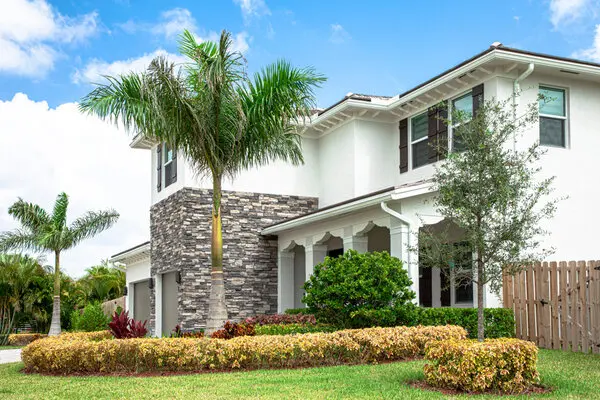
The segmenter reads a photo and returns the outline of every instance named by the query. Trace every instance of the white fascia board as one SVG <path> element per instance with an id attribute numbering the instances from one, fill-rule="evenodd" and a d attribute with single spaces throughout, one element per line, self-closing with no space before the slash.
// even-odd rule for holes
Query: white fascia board
<path id="1" fill-rule="evenodd" d="M 581 64 L 573 61 L 552 59 L 535 55 L 521 54 L 508 51 L 504 51 L 501 49 L 496 50 L 498 58 L 509 61 L 513 61 L 523 63 L 533 63 L 537 66 L 543 66 L 547 67 L 568 69 L 570 71 L 595 75 L 600 75 L 600 69 L 598 66 Z"/>
<path id="2" fill-rule="evenodd" d="M 152 148 L 156 143 L 153 141 L 146 138 L 140 133 L 139 133 L 135 135 L 130 144 L 130 148 L 140 149 L 144 149 L 148 150 Z"/>
<path id="3" fill-rule="evenodd" d="M 132 249 L 132 250 L 109 259 L 111 263 L 117 262 L 126 264 L 134 262 L 138 262 L 145 259 L 150 257 L 150 245 L 149 243 L 145 245 L 137 248 Z"/>

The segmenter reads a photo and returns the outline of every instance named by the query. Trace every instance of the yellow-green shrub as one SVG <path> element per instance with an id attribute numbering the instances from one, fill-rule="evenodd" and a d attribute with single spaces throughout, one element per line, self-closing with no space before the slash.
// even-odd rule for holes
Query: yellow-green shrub
<path id="1" fill-rule="evenodd" d="M 22 333 L 20 334 L 10 334 L 8 340 L 8 344 L 14 346 L 24 346 L 34 341 L 42 338 L 47 336 L 46 334 L 34 333 Z"/>
<path id="2" fill-rule="evenodd" d="M 425 357 L 429 362 L 424 367 L 426 381 L 433 386 L 456 389 L 471 392 L 481 392 L 489 390 L 497 390 L 507 393 L 518 393 L 539 381 L 539 375 L 536 367 L 538 350 L 534 343 L 517 339 L 490 339 L 483 342 L 472 340 L 431 341 L 425 345 Z"/>
<path id="3" fill-rule="evenodd" d="M 305 367 L 328 365 L 368 363 L 389 360 L 399 360 L 423 355 L 425 343 L 432 340 L 464 339 L 467 333 L 463 328 L 452 326 L 439 327 L 413 327 L 373 328 L 322 333 L 276 336 L 242 336 L 230 340 L 183 338 L 169 338 L 117 339 L 93 341 L 81 335 L 58 336 L 32 343 L 22 351 L 22 359 L 28 371 L 65 374 L 76 373 L 100 373 L 176 371 L 189 371 Z"/>

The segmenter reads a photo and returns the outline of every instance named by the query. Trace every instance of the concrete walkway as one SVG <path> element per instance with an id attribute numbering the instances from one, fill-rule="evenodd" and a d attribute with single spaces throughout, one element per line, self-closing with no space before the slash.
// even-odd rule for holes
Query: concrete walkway
<path id="1" fill-rule="evenodd" d="M 12 363 L 21 361 L 21 349 L 11 349 L 7 350 L 0 350 L 0 364 Z"/>

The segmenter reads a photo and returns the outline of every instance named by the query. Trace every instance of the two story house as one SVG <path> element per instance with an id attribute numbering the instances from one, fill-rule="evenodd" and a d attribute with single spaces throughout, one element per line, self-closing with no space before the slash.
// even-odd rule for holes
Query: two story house
<path id="1" fill-rule="evenodd" d="M 433 106 L 444 100 L 449 107 L 471 112 L 484 100 L 513 98 L 521 111 L 542 92 L 553 100 L 540 109 L 540 122 L 514 144 L 523 148 L 537 140 L 548 149 L 542 164 L 543 174 L 556 176 L 556 195 L 568 196 L 547 228 L 551 233 L 545 244 L 556 248 L 555 259 L 594 259 L 598 257 L 592 228 L 600 217 L 596 211 L 597 194 L 595 149 L 600 147 L 600 127 L 593 117 L 600 108 L 600 64 L 517 50 L 495 43 L 486 50 L 402 94 L 390 97 L 348 93 L 341 101 L 315 113 L 309 122 L 300 127 L 305 164 L 295 167 L 281 162 L 245 172 L 224 185 L 223 211 L 224 263 L 229 318 L 238 319 L 256 314 L 282 312 L 289 308 L 302 307 L 303 283 L 325 256 L 335 256 L 350 248 L 362 252 L 384 250 L 404 261 L 420 306 L 474 307 L 477 296 L 475 285 L 449 283 L 439 269 L 419 268 L 418 254 L 412 253 L 420 229 L 435 229 L 445 223 L 428 202 L 435 196 L 429 180 L 443 155 L 435 152 L 430 142 L 447 137 L 452 152 L 452 127 L 441 123 Z M 193 175 L 183 156 L 166 146 L 135 137 L 130 147 L 149 151 L 153 173 L 150 241 L 113 256 L 112 260 L 127 264 L 128 306 L 136 319 L 148 319 L 154 335 L 168 334 L 178 322 L 185 330 L 205 327 L 210 279 L 210 181 Z M 484 298 L 485 307 L 499 307 L 502 301 L 487 288 Z"/>

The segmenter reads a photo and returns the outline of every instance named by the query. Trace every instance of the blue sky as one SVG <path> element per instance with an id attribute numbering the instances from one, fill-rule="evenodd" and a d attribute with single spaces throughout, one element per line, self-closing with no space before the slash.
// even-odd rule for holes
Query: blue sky
<path id="1" fill-rule="evenodd" d="M 8 208 L 19 196 L 48 208 L 61 190 L 71 195 L 71 215 L 76 216 L 87 210 L 113 207 L 122 214 L 115 228 L 63 255 L 64 267 L 71 275 L 80 275 L 84 269 L 117 252 L 149 239 L 150 153 L 128 148 L 130 138 L 123 130 L 78 112 L 76 102 L 92 88 L 89 81 L 99 81 L 101 74 L 114 74 L 143 69 L 156 54 L 165 54 L 178 62 L 176 39 L 182 28 L 189 28 L 201 40 L 213 40 L 223 28 L 234 34 L 236 48 L 245 53 L 250 73 L 279 58 L 289 59 L 296 66 L 312 66 L 329 79 L 317 93 L 319 106 L 327 107 L 349 92 L 388 95 L 401 93 L 483 50 L 496 40 L 512 47 L 563 56 L 571 56 L 600 62 L 600 0 L 416 1 L 320 1 L 230 0 L 208 1 L 106 0 L 0 0 L 0 142 L 5 168 L 0 169 L 0 231 L 17 227 L 7 213 Z"/>
<path id="2" fill-rule="evenodd" d="M 298 66 L 311 65 L 328 77 L 329 81 L 318 93 L 319 106 L 326 106 L 349 92 L 395 95 L 419 83 L 484 49 L 495 41 L 525 49 L 567 56 L 593 45 L 595 4 L 581 0 L 562 3 L 583 4 L 577 23 L 568 15 L 556 25 L 552 23 L 553 13 L 550 1 L 422 1 L 414 2 L 282 1 L 258 2 L 254 0 L 242 2 L 228 0 L 214 1 L 180 1 L 176 2 L 125 0 L 83 1 L 55 0 L 50 3 L 55 13 L 75 19 L 91 14 L 95 15 L 95 29 L 81 40 L 68 43 L 45 41 L 58 52 L 53 67 L 31 77 L 0 70 L 0 99 L 10 99 L 17 92 L 23 92 L 35 100 L 46 100 L 52 106 L 78 99 L 91 88 L 84 80 L 74 83 L 72 76 L 95 60 L 109 63 L 137 58 L 161 48 L 171 53 L 177 53 L 176 36 L 160 30 L 159 25 L 169 23 L 164 14 L 174 10 L 187 14 L 182 20 L 202 38 L 224 29 L 244 34 L 248 47 L 246 54 L 250 72 L 278 58 L 286 58 Z M 241 7 L 245 2 L 250 8 Z"/>

